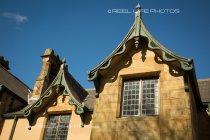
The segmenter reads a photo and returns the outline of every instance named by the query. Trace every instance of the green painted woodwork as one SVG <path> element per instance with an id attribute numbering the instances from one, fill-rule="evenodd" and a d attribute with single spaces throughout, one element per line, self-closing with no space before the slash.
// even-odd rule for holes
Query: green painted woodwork
<path id="1" fill-rule="evenodd" d="M 78 102 L 71 93 L 71 92 L 68 86 L 64 75 L 64 71 L 66 67 L 66 64 L 62 64 L 60 69 L 59 72 L 56 77 L 52 83 L 49 87 L 42 95 L 37 101 L 24 111 L 24 116 L 28 118 L 30 118 L 30 115 L 35 115 L 31 112 L 37 113 L 36 110 L 36 108 L 40 109 L 43 105 L 43 103 L 46 99 L 51 97 L 56 94 L 58 94 L 61 92 L 59 91 L 62 87 L 63 88 L 63 92 L 60 94 L 63 94 L 63 96 L 70 96 L 70 99 L 69 104 L 71 105 L 75 105 L 76 107 L 75 113 L 77 114 L 81 114 L 84 113 L 84 105 Z"/>
<path id="2" fill-rule="evenodd" d="M 176 61 L 180 63 L 180 68 L 184 71 L 188 71 L 193 69 L 193 63 L 192 59 L 190 59 L 184 58 L 175 54 L 164 47 L 150 34 L 144 25 L 144 24 L 141 18 L 140 6 L 139 3 L 136 7 L 135 21 L 128 33 L 122 41 L 114 51 L 103 61 L 97 66 L 93 69 L 88 72 L 88 80 L 91 81 L 95 81 L 98 77 L 100 70 L 105 70 L 109 68 L 112 63 L 113 59 L 117 56 L 121 55 L 125 52 L 127 48 L 126 44 L 129 40 L 133 40 L 134 42 L 135 47 L 138 48 L 139 46 L 139 38 L 142 37 L 146 37 L 148 40 L 148 48 L 156 53 L 156 51 L 161 51 L 162 55 L 162 59 L 167 62 L 172 62 Z"/>

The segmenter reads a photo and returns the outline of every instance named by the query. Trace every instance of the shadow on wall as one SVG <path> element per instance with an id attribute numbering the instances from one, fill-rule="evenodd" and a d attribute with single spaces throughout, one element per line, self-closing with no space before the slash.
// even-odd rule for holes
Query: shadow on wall
<path id="1" fill-rule="evenodd" d="M 209 133 L 210 125 L 210 117 L 207 113 L 205 109 L 201 109 L 200 111 L 199 109 L 198 115 L 199 113 L 198 117 L 199 131 L 200 134 L 199 135 L 201 139 L 202 140 L 209 140 L 210 136 L 210 131 Z"/>
<path id="2" fill-rule="evenodd" d="M 153 140 L 165 139 L 172 140 L 187 140 L 191 138 L 189 135 L 190 135 L 189 127 L 183 122 L 183 119 L 168 119 L 161 120 L 160 116 L 149 116 L 145 117 L 140 117 L 118 118 L 107 120 L 103 122 L 97 121 L 94 122 L 93 126 L 91 133 L 91 140 L 105 139 L 110 140 L 130 140 L 128 139 L 136 140 L 140 140 L 144 139 Z M 104 118 L 108 118 L 110 116 L 106 115 L 110 113 L 100 113 L 98 117 L 100 116 L 104 116 Z M 109 104 L 106 104 L 106 108 L 109 107 Z"/>
<path id="3" fill-rule="evenodd" d="M 86 112 L 85 115 L 85 119 L 84 123 L 85 125 L 89 125 L 92 120 L 92 114 L 94 113 L 90 112 Z"/>
<path id="4" fill-rule="evenodd" d="M 124 55 L 120 62 L 115 65 L 117 66 L 112 66 L 111 69 L 113 70 L 108 70 L 108 72 L 102 77 L 106 77 L 106 79 L 110 78 L 108 79 L 110 80 L 106 80 L 102 82 L 101 81 L 99 93 L 103 91 L 104 89 L 104 85 L 107 83 L 111 83 L 115 82 L 118 77 L 119 72 L 121 69 L 129 67 L 132 63 L 132 58 L 126 56 L 131 56 L 135 54 L 140 52 L 141 54 L 141 58 L 138 59 L 141 59 L 143 63 L 144 63 L 147 58 L 146 56 L 148 50 L 154 52 L 155 54 L 154 61 L 158 64 L 164 64 L 168 65 L 169 69 L 169 73 L 173 76 L 176 77 L 183 76 L 183 71 L 180 70 L 180 66 L 179 62 L 174 61 L 173 63 L 169 62 L 163 61 L 162 54 L 162 52 L 158 50 L 153 50 L 149 49 L 148 44 L 149 46 L 148 39 L 144 37 L 142 37 L 140 38 L 139 47 L 135 49 L 129 48 L 131 50 L 127 50 Z M 134 44 L 130 46 L 127 47 L 135 47 Z"/>
<path id="5" fill-rule="evenodd" d="M 0 116 L 0 136 L 2 132 L 2 131 L 5 121 L 4 117 L 3 119 L 2 116 Z"/>

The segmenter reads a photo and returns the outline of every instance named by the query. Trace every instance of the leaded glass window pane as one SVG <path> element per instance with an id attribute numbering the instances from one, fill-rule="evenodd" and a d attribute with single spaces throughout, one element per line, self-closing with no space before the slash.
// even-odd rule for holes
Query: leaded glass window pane
<path id="1" fill-rule="evenodd" d="M 122 112 L 122 116 L 134 116 L 153 115 L 158 115 L 159 106 L 158 83 L 158 79 L 156 78 L 154 79 L 146 79 L 134 80 L 124 81 L 123 90 Z"/>
<path id="2" fill-rule="evenodd" d="M 70 115 L 50 115 L 47 123 L 44 137 L 44 140 L 65 140 L 67 139 L 68 129 L 70 119 Z"/>
<path id="3" fill-rule="evenodd" d="M 123 103 L 123 107 L 122 105 L 123 110 L 122 115 L 125 116 L 138 116 L 139 114 L 139 81 L 133 80 L 134 81 L 130 81 L 124 82 L 124 86 Z"/>
<path id="4" fill-rule="evenodd" d="M 158 113 L 158 79 L 145 79 L 147 80 L 142 80 L 142 100 L 141 104 L 142 108 L 142 115 L 157 115 Z"/>

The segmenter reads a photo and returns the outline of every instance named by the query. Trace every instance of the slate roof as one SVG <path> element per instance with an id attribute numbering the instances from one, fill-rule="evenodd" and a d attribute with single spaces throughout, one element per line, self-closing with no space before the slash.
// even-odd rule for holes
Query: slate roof
<path id="1" fill-rule="evenodd" d="M 201 97 L 202 102 L 210 102 L 210 78 L 206 79 L 199 79 L 198 82 L 199 89 Z"/>
<path id="2" fill-rule="evenodd" d="M 80 85 L 68 71 L 67 66 L 66 67 L 63 63 L 58 74 L 55 78 L 51 85 L 48 88 L 42 95 L 38 100 L 31 104 L 27 106 L 21 110 L 17 112 L 10 113 L 4 114 L 4 117 L 12 117 L 15 115 L 21 116 L 25 116 L 26 117 L 30 115 L 32 111 L 34 112 L 38 112 L 43 107 L 51 100 L 54 98 L 57 93 L 53 92 L 54 93 L 50 93 L 51 88 L 56 85 L 60 83 L 61 84 L 64 86 L 66 86 L 67 94 L 66 94 L 65 90 L 63 94 L 68 95 L 70 96 L 73 103 L 75 105 L 78 107 L 82 108 L 86 107 L 89 111 L 92 111 L 95 98 L 94 89 L 90 91 L 93 92 L 90 94 Z M 84 103 L 84 107 L 83 105 Z"/>
<path id="3" fill-rule="evenodd" d="M 18 111 L 9 113 L 3 114 L 3 117 L 7 117 L 5 118 L 10 117 L 8 118 L 13 117 L 16 115 L 16 116 L 20 116 L 23 117 L 24 115 L 24 111 L 28 109 L 30 107 L 31 107 L 32 104 L 30 104 L 26 106 L 22 109 Z"/>
<path id="4" fill-rule="evenodd" d="M 74 78 L 68 71 L 69 70 L 65 69 L 64 72 L 65 79 L 67 83 L 68 88 L 70 89 L 71 93 L 74 97 L 79 103 L 82 103 L 88 94 L 85 90 Z"/>
<path id="5" fill-rule="evenodd" d="M 27 102 L 28 98 L 29 89 L 30 91 L 31 89 L 29 87 L 15 76 L 12 74 L 6 69 L 1 65 L 0 66 L 0 85 L 3 85 L 4 86 L 15 94 L 22 99 Z"/>
<path id="6" fill-rule="evenodd" d="M 84 102 L 85 107 L 86 107 L 91 111 L 93 111 L 96 97 L 96 92 L 95 88 L 90 88 L 92 89 L 86 89 L 87 93 L 88 91 L 88 96 L 86 98 Z"/>
<path id="7" fill-rule="evenodd" d="M 95 99 L 96 98 L 95 95 L 96 93 L 95 88 L 91 88 L 93 89 L 85 89 L 85 91 L 89 94 L 85 97 L 84 102 L 84 104 L 86 108 L 90 111 L 93 111 L 94 107 Z M 30 104 L 28 105 L 22 109 L 16 112 L 7 113 L 3 115 L 3 116 L 7 118 L 7 117 L 11 118 L 10 117 L 19 116 L 23 117 L 24 115 L 25 110 L 26 110 L 32 106 L 34 104 Z"/>
<path id="8" fill-rule="evenodd" d="M 71 105 L 75 105 L 76 107 L 75 111 L 77 114 L 81 114 L 84 113 L 85 105 L 84 107 L 84 102 L 88 94 L 85 90 L 74 78 L 68 71 L 68 67 L 64 61 L 60 68 L 59 72 L 51 84 L 46 91 L 42 94 L 40 98 L 36 101 L 28 108 L 24 111 L 24 116 L 28 118 L 29 117 L 30 119 L 30 116 L 35 114 L 38 112 L 51 101 L 56 97 L 57 97 L 60 92 L 58 91 L 63 89 L 65 90 L 61 93 L 65 96 L 70 96 L 69 103 Z M 52 89 L 55 87 L 56 87 L 56 91 L 54 93 Z"/>
<path id="9" fill-rule="evenodd" d="M 98 94 L 96 92 L 96 89 L 94 88 L 87 88 L 89 89 L 85 89 L 88 93 L 89 94 L 94 95 Z"/>

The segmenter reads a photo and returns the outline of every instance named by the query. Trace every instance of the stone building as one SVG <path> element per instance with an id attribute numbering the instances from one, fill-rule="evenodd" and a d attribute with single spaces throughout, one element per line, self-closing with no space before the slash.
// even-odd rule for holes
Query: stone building
<path id="1" fill-rule="evenodd" d="M 92 90 L 84 90 L 81 86 L 73 77 L 68 71 L 68 67 L 65 61 L 60 60 L 59 56 L 54 54 L 54 51 L 50 49 L 47 49 L 42 57 L 42 66 L 40 74 L 35 82 L 34 89 L 29 99 L 29 104 L 25 107 L 19 111 L 10 113 L 3 114 L 5 119 L 3 128 L 0 137 L 0 139 L 13 139 L 19 140 L 25 138 L 36 140 L 46 139 L 47 140 L 58 139 L 62 140 L 67 139 L 89 139 L 90 136 L 92 115 L 93 109 L 93 101 L 95 97 L 93 93 L 88 96 L 88 91 L 92 93 Z"/>
<path id="2" fill-rule="evenodd" d="M 210 136 L 210 118 L 208 114 L 209 98 L 209 79 L 199 81 L 199 87 L 196 77 L 193 60 L 179 56 L 170 51 L 158 42 L 147 30 L 141 18 L 140 5 L 137 4 L 134 23 L 126 36 L 113 52 L 103 61 L 88 73 L 88 80 L 94 82 L 95 89 L 89 89 L 85 90 L 73 77 L 68 71 L 68 67 L 65 60 L 61 60 L 51 49 L 47 49 L 42 58 L 43 63 L 40 75 L 35 82 L 34 89 L 29 99 L 29 105 L 18 111 L 4 114 L 4 121 L 3 128 L 1 132 L 0 139 L 10 139 L 19 140 L 25 138 L 35 140 L 54 140 L 58 139 L 67 140 L 98 140 L 102 139 L 107 140 L 208 140 Z M 200 97 L 200 90 L 202 94 Z M 205 102 L 203 105 L 202 100 Z"/>
<path id="3" fill-rule="evenodd" d="M 27 105 L 28 97 L 28 93 L 30 92 L 30 88 L 20 80 L 12 74 L 9 70 L 9 62 L 6 60 L 5 60 L 3 56 L 0 56 L 0 130 L 1 132 L 2 124 L 2 115 L 6 113 L 17 111 L 21 109 Z"/>
<path id="4" fill-rule="evenodd" d="M 92 128 L 91 135 L 91 139 L 95 140 L 103 138 L 113 140 L 113 139 L 124 140 L 132 139 L 133 140 L 160 140 L 158 139 L 167 140 L 206 140 L 210 138 L 210 118 L 207 113 L 205 106 L 202 104 L 194 68 L 193 60 L 179 56 L 170 51 L 158 42 L 147 30 L 141 18 L 140 5 L 137 5 L 136 10 L 135 20 L 130 30 L 122 41 L 112 53 L 102 62 L 89 72 L 89 80 L 94 82 L 98 97 L 95 102 L 93 117 L 93 126 L 99 126 L 96 128 Z"/>

